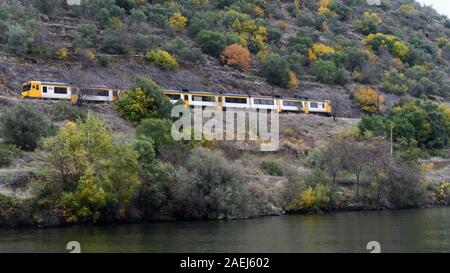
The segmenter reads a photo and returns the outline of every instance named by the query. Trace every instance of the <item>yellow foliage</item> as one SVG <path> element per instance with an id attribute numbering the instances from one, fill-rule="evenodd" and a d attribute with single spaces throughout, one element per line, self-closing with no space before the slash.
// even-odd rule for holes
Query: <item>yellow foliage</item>
<path id="1" fill-rule="evenodd" d="M 384 97 L 380 95 L 378 91 L 376 91 L 373 87 L 369 86 L 362 86 L 357 89 L 357 90 L 354 95 L 361 109 L 367 112 L 372 113 L 376 112 L 378 109 L 378 104 L 379 106 L 381 111 L 383 109 Z"/>
<path id="2" fill-rule="evenodd" d="M 400 6 L 399 10 L 406 15 L 411 16 L 416 14 L 417 12 L 416 8 L 413 5 L 409 4 L 404 4 Z"/>
<path id="3" fill-rule="evenodd" d="M 207 0 L 194 0 L 191 2 L 195 5 L 208 5 L 209 3 L 209 1 Z"/>
<path id="4" fill-rule="evenodd" d="M 436 43 L 437 43 L 439 47 L 443 47 L 447 45 L 448 41 L 446 37 L 440 37 L 436 39 Z"/>
<path id="5" fill-rule="evenodd" d="M 178 67 L 178 64 L 174 57 L 168 52 L 164 50 L 151 50 L 147 52 L 146 57 L 147 61 L 151 63 L 155 64 L 163 68 L 170 69 L 174 69 Z"/>
<path id="6" fill-rule="evenodd" d="M 363 16 L 367 19 L 370 19 L 374 21 L 378 24 L 381 24 L 382 22 L 382 20 L 380 14 L 375 12 L 369 12 L 365 11 Z"/>
<path id="7" fill-rule="evenodd" d="M 172 14 L 169 20 L 170 23 L 179 31 L 183 31 L 186 27 L 187 22 L 187 18 L 184 16 L 179 12 L 176 12 Z"/>
<path id="8" fill-rule="evenodd" d="M 434 169 L 434 163 L 430 162 L 431 163 L 422 163 L 420 167 L 423 171 L 429 171 Z"/>
<path id="9" fill-rule="evenodd" d="M 318 8 L 319 13 L 323 14 L 327 14 L 331 12 L 330 11 L 329 7 L 331 3 L 331 0 L 320 0 L 319 3 L 319 10 Z"/>
<path id="10" fill-rule="evenodd" d="M 393 66 L 398 70 L 400 71 L 404 71 L 405 67 L 404 64 L 401 59 L 398 58 L 394 58 L 393 62 Z"/>
<path id="11" fill-rule="evenodd" d="M 318 56 L 322 55 L 323 54 L 327 54 L 334 53 L 336 50 L 334 48 L 321 43 L 315 43 L 312 47 L 312 48 L 308 50 L 308 59 L 312 62 L 317 60 Z"/>
<path id="12" fill-rule="evenodd" d="M 450 182 L 445 181 L 439 186 L 438 193 L 438 197 L 440 200 L 444 200 L 448 197 L 450 189 Z"/>
<path id="13" fill-rule="evenodd" d="M 85 51 L 85 55 L 88 61 L 93 62 L 95 60 L 96 56 L 94 52 L 90 49 L 86 49 Z"/>
<path id="14" fill-rule="evenodd" d="M 264 61 L 267 60 L 268 56 L 269 56 L 269 52 L 268 48 L 264 48 L 266 49 L 262 49 L 256 54 L 256 58 L 260 61 Z"/>
<path id="15" fill-rule="evenodd" d="M 255 6 L 253 9 L 253 11 L 256 15 L 260 17 L 264 17 L 265 16 L 265 12 L 264 9 L 258 6 Z"/>
<path id="16" fill-rule="evenodd" d="M 123 28 L 123 23 L 119 18 L 115 17 L 111 17 L 109 21 L 111 25 L 115 28 L 119 29 Z"/>
<path id="17" fill-rule="evenodd" d="M 301 0 L 294 0 L 294 4 L 295 12 L 298 16 L 299 15 L 301 11 Z"/>
<path id="18" fill-rule="evenodd" d="M 290 88 L 296 88 L 298 84 L 298 80 L 295 72 L 291 71 L 289 71 L 288 75 L 289 79 L 287 87 L 288 86 Z"/>
<path id="19" fill-rule="evenodd" d="M 68 58 L 68 49 L 66 48 L 62 48 L 58 50 L 56 54 L 59 59 L 62 60 L 67 60 Z"/>

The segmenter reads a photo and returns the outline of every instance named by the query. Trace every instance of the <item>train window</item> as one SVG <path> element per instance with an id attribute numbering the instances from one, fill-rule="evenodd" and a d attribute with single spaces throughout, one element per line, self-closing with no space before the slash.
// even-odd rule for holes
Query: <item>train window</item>
<path id="1" fill-rule="evenodd" d="M 31 85 L 29 84 L 24 86 L 23 87 L 23 92 L 26 92 L 31 90 Z"/>
<path id="2" fill-rule="evenodd" d="M 322 108 L 325 108 L 325 103 L 320 104 L 322 105 Z"/>
<path id="3" fill-rule="evenodd" d="M 179 100 L 181 99 L 181 95 L 177 94 L 167 94 L 166 96 L 171 100 Z"/>
<path id="4" fill-rule="evenodd" d="M 225 97 L 225 102 L 228 103 L 243 104 L 247 104 L 247 99 L 245 98 L 239 98 Z"/>
<path id="5" fill-rule="evenodd" d="M 216 99 L 212 96 L 204 96 L 192 95 L 192 99 L 193 101 L 206 102 L 214 102 L 215 100 Z"/>
<path id="6" fill-rule="evenodd" d="M 55 87 L 54 89 L 54 93 L 57 94 L 67 94 L 67 88 L 63 87 Z"/>
<path id="7" fill-rule="evenodd" d="M 290 101 L 283 101 L 283 105 L 286 106 L 294 107 L 298 107 L 302 108 L 303 106 L 302 102 Z"/>
<path id="8" fill-rule="evenodd" d="M 82 94 L 90 96 L 98 96 L 109 97 L 109 90 L 105 90 L 87 89 L 83 89 L 82 92 Z"/>
<path id="9" fill-rule="evenodd" d="M 274 105 L 274 101 L 273 100 L 265 99 L 254 99 L 254 103 L 260 105 Z"/>
<path id="10" fill-rule="evenodd" d="M 310 108 L 319 108 L 319 104 L 315 102 L 310 102 Z"/>
<path id="11" fill-rule="evenodd" d="M 43 86 L 42 91 L 43 93 L 47 93 L 47 86 Z"/>

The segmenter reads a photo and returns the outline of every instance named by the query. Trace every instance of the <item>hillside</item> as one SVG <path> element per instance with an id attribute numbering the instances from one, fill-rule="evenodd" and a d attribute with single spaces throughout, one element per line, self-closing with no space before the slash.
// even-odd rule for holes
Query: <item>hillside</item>
<path id="1" fill-rule="evenodd" d="M 142 0 L 85 0 L 78 6 L 68 6 L 64 0 L 5 0 L 0 2 L 0 136 L 0 227 L 42 227 L 89 223 L 116 223 L 163 220 L 200 219 L 235 219 L 287 213 L 316 213 L 325 211 L 425 207 L 450 204 L 449 150 L 450 146 L 450 20 L 410 0 L 385 1 L 379 6 L 368 5 L 364 0 L 225 1 L 213 0 L 148 1 Z M 331 100 L 337 119 L 309 114 L 280 114 L 279 150 L 264 153 L 260 148 L 264 141 L 191 140 L 175 141 L 172 132 L 174 121 L 169 114 L 173 106 L 161 92 L 161 88 L 240 93 Z M 82 103 L 73 106 L 69 101 L 24 99 L 20 96 L 21 83 L 29 80 L 57 81 L 78 85 L 105 85 L 128 90 L 114 103 Z M 255 134 L 253 124 L 245 125 L 251 135 L 261 136 L 261 130 Z M 196 127 L 185 131 L 196 134 Z"/>
<path id="2" fill-rule="evenodd" d="M 149 76 L 164 88 L 185 88 L 193 90 L 225 91 L 267 95 L 298 96 L 333 100 L 338 116 L 356 117 L 362 114 L 352 95 L 360 85 L 371 85 L 383 94 L 387 108 L 397 102 L 399 96 L 429 97 L 445 101 L 449 94 L 449 20 L 427 7 L 422 7 L 412 1 L 383 1 L 381 6 L 369 6 L 366 1 L 353 0 L 349 1 L 150 1 L 84 1 L 81 6 L 69 6 L 60 0 L 30 1 L 11 0 L 1 4 L 0 11 L 5 19 L 0 26 L 0 47 L 3 51 L 0 61 L 0 90 L 3 94 L 18 95 L 21 82 L 32 79 L 108 85 L 124 87 L 129 86 L 137 75 Z M 231 43 L 237 43 L 250 52 L 250 64 L 244 68 L 235 63 L 224 64 L 220 56 L 222 50 Z M 178 63 L 177 68 L 168 69 L 145 61 L 146 52 L 159 49 L 167 50 Z M 297 78 L 297 83 L 288 83 L 292 76 Z"/>

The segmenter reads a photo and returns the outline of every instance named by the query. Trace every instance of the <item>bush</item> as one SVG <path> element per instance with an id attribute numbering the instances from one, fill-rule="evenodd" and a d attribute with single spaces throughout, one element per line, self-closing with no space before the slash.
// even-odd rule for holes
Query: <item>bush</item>
<path id="1" fill-rule="evenodd" d="M 232 44 L 225 48 L 220 57 L 222 62 L 225 64 L 238 67 L 245 70 L 249 68 L 250 68 L 250 64 L 251 60 L 250 52 L 245 48 L 237 44 Z"/>
<path id="2" fill-rule="evenodd" d="M 180 38 L 177 37 L 172 40 L 168 42 L 165 48 L 167 51 L 186 61 L 193 62 L 202 62 L 204 59 L 200 49 L 195 47 L 192 47 L 188 46 L 186 42 Z"/>
<path id="3" fill-rule="evenodd" d="M 77 47 L 82 48 L 84 49 L 93 47 L 97 43 L 96 39 L 97 35 L 97 29 L 95 24 L 82 24 L 77 27 L 72 33 L 72 34 L 74 41 L 74 46 Z"/>
<path id="4" fill-rule="evenodd" d="M 170 143 L 174 141 L 171 134 L 172 124 L 171 120 L 155 119 L 144 119 L 136 129 L 136 134 L 139 138 L 144 137 L 152 139 L 156 150 L 162 145 Z"/>
<path id="5" fill-rule="evenodd" d="M 197 46 L 201 48 L 202 51 L 206 54 L 208 54 L 215 57 L 218 57 L 227 45 L 226 40 L 224 34 L 217 32 L 206 30 L 201 30 L 197 35 L 195 39 L 195 42 Z"/>
<path id="6" fill-rule="evenodd" d="M 283 58 L 276 54 L 272 54 L 266 60 L 261 62 L 259 67 L 259 71 L 263 77 L 265 77 L 268 83 L 286 87 L 289 82 L 289 74 L 290 70 L 289 63 Z"/>
<path id="7" fill-rule="evenodd" d="M 62 5 L 64 1 L 62 0 L 33 0 L 33 5 L 42 12 L 48 15 L 51 15 L 57 7 L 61 6 Z"/>
<path id="8" fill-rule="evenodd" d="M 155 64 L 162 68 L 167 69 L 176 69 L 178 66 L 178 64 L 174 57 L 168 52 L 164 50 L 151 50 L 146 53 L 146 57 L 147 61 L 153 64 Z"/>
<path id="9" fill-rule="evenodd" d="M 172 106 L 171 102 L 161 93 L 161 88 L 154 82 L 150 79 L 139 77 L 131 89 L 123 94 L 116 104 L 116 108 L 121 117 L 134 123 L 134 124 L 138 124 L 141 120 L 149 118 L 170 118 Z"/>
<path id="10" fill-rule="evenodd" d="M 347 81 L 347 77 L 345 73 L 344 69 L 340 68 L 339 66 L 339 68 L 333 63 L 335 62 L 322 60 L 318 59 L 313 65 L 313 70 L 314 74 L 319 81 L 323 83 L 330 84 L 338 84 L 342 85 L 346 83 Z"/>
<path id="11" fill-rule="evenodd" d="M 385 73 L 384 76 L 383 85 L 382 90 L 387 93 L 391 93 L 399 95 L 404 95 L 408 93 L 408 86 L 406 83 L 406 78 L 404 74 L 397 71 L 397 70 L 394 69 L 390 71 Z"/>
<path id="12" fill-rule="evenodd" d="M 330 188 L 320 183 L 313 187 L 308 187 L 285 208 L 287 212 L 311 211 L 320 211 L 324 209 L 327 209 L 330 203 L 331 199 L 331 194 Z"/>
<path id="13" fill-rule="evenodd" d="M 6 33 L 7 41 L 7 46 L 8 50 L 18 54 L 25 54 L 29 53 L 34 42 L 34 35 L 28 32 L 26 28 L 20 25 L 16 24 L 14 25 L 10 25 Z"/>
<path id="14" fill-rule="evenodd" d="M 171 213 L 177 218 L 192 219 L 229 219 L 245 217 L 248 204 L 247 195 L 248 195 L 242 172 L 234 166 L 229 163 L 222 155 L 217 152 L 202 148 L 194 150 L 187 161 L 186 170 L 181 169 L 177 171 L 176 180 L 171 186 L 171 195 L 173 199 L 170 204 Z"/>
<path id="15" fill-rule="evenodd" d="M 0 144 L 0 167 L 5 167 L 11 164 L 12 161 L 15 156 L 21 155 L 21 150 L 16 147 L 15 145 L 7 144 Z"/>
<path id="16" fill-rule="evenodd" d="M 160 44 L 161 43 L 160 39 L 156 36 L 152 35 L 147 35 L 139 33 L 137 33 L 133 38 L 133 44 L 136 49 L 141 52 L 146 52 L 151 49 L 157 48 Z"/>
<path id="17" fill-rule="evenodd" d="M 183 31 L 186 27 L 187 22 L 187 18 L 184 16 L 179 12 L 174 12 L 170 17 L 169 22 L 179 31 Z"/>
<path id="18" fill-rule="evenodd" d="M 282 176 L 283 174 L 283 172 L 280 167 L 276 162 L 268 161 L 263 161 L 262 163 L 261 161 L 261 166 L 268 175 L 275 176 Z"/>
<path id="19" fill-rule="evenodd" d="M 75 121 L 79 119 L 84 119 L 86 116 L 86 112 L 84 111 L 79 107 L 72 105 L 70 102 L 60 101 L 51 105 L 51 106 L 48 110 L 48 114 L 52 120 L 59 121 L 65 121 L 63 120 L 71 121 Z"/>
<path id="20" fill-rule="evenodd" d="M 33 150 L 36 148 L 38 140 L 43 137 L 50 135 L 53 131 L 50 123 L 43 115 L 32 108 L 24 105 L 19 105 L 7 110 L 1 117 L 0 122 L 0 134 L 6 143 L 14 144 L 24 150 Z"/>
<path id="21" fill-rule="evenodd" d="M 60 184 L 61 199 L 68 222 L 95 222 L 101 218 L 106 219 L 121 219 L 127 210 L 130 201 L 139 184 L 137 175 L 138 171 L 138 155 L 132 148 L 124 144 L 112 142 L 112 135 L 101 119 L 89 115 L 84 121 L 72 122 L 67 122 L 64 127 L 60 128 L 54 137 L 47 138 L 42 141 L 42 148 L 46 153 L 46 162 L 56 170 L 58 174 L 53 183 Z"/>
<path id="22" fill-rule="evenodd" d="M 369 86 L 362 86 L 358 88 L 354 94 L 355 99 L 357 100 L 358 104 L 362 110 L 371 113 L 375 113 L 379 108 L 380 112 L 383 109 L 384 97 L 380 95 L 378 91 L 376 91 L 373 87 Z"/>

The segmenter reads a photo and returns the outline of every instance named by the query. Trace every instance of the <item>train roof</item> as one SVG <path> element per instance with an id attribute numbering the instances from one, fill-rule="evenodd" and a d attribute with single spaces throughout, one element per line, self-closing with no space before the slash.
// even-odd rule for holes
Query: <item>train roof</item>
<path id="1" fill-rule="evenodd" d="M 50 85 L 55 85 L 68 86 L 68 85 L 67 83 L 57 82 L 41 81 L 41 84 Z"/>

